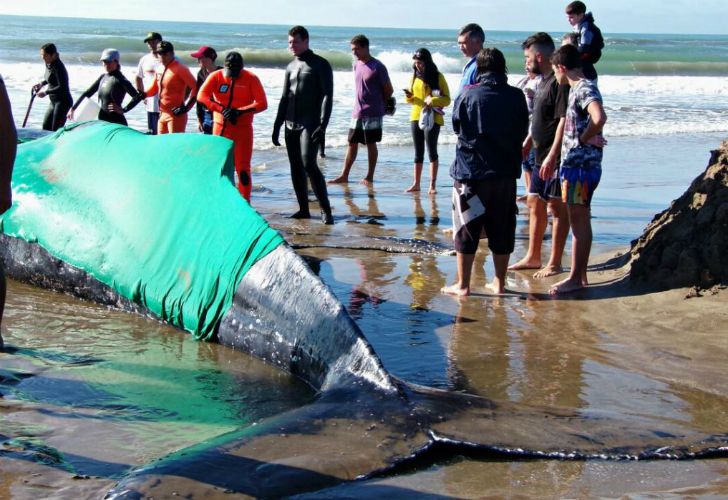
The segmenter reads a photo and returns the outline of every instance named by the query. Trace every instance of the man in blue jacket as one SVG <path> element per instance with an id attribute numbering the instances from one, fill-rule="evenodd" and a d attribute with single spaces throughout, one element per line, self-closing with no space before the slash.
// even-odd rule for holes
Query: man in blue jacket
<path id="1" fill-rule="evenodd" d="M 478 83 L 465 87 L 456 99 L 453 112 L 453 130 L 459 136 L 454 159 L 449 175 L 454 179 L 453 194 L 453 235 L 457 258 L 458 282 L 442 289 L 443 293 L 461 296 L 469 295 L 472 268 L 481 233 L 484 228 L 494 261 L 495 277 L 487 287 L 497 295 L 505 292 L 505 279 L 509 258 L 514 248 L 517 209 L 516 204 L 516 181 L 520 174 L 523 142 L 528 132 L 529 119 L 527 106 L 523 92 L 519 89 L 508 85 L 506 63 L 502 52 L 494 48 L 481 49 L 477 56 Z"/>

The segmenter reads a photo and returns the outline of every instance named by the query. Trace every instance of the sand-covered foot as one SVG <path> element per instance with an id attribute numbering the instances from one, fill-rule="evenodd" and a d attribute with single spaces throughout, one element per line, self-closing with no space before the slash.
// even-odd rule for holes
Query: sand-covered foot
<path id="1" fill-rule="evenodd" d="M 537 269 L 541 269 L 541 261 L 537 260 L 524 258 L 512 265 L 507 268 L 510 270 L 524 270 Z"/>
<path id="2" fill-rule="evenodd" d="M 485 285 L 485 289 L 489 292 L 495 295 L 502 295 L 506 292 L 505 287 L 495 280 Z"/>
<path id="3" fill-rule="evenodd" d="M 563 273 L 563 268 L 560 266 L 547 266 L 534 273 L 533 277 L 537 279 L 541 279 Z"/>
<path id="4" fill-rule="evenodd" d="M 450 295 L 459 296 L 467 296 L 471 293 L 469 288 L 462 288 L 458 283 L 452 285 L 441 288 L 441 293 Z"/>
<path id="5" fill-rule="evenodd" d="M 549 295 L 555 295 L 568 293 L 584 289 L 585 287 L 580 279 L 567 278 L 553 285 L 549 290 Z"/>

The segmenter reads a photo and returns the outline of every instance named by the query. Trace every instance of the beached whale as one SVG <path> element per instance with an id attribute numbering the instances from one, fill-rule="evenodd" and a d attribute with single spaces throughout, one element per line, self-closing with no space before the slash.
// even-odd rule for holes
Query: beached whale
<path id="1" fill-rule="evenodd" d="M 115 498 L 205 496 L 212 489 L 249 496 L 275 497 L 315 491 L 346 481 L 391 471 L 419 457 L 474 453 L 509 456 L 565 458 L 678 458 L 710 456 L 728 451 L 728 437 L 705 434 L 677 423 L 647 419 L 618 420 L 609 415 L 529 407 L 413 386 L 391 377 L 342 305 L 310 269 L 239 195 L 232 182 L 232 144 L 223 138 L 181 134 L 151 137 L 118 125 L 95 122 L 68 128 L 20 146 L 13 179 L 15 206 L 2 217 L 2 257 L 10 277 L 161 319 L 204 340 L 215 340 L 253 355 L 293 373 L 319 391 L 316 402 L 177 453 L 128 474 L 108 496 Z"/>

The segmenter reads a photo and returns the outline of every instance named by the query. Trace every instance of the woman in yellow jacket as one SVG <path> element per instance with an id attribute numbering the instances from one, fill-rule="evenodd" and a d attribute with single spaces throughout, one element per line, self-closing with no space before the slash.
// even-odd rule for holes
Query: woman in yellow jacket
<path id="1" fill-rule="evenodd" d="M 412 110 L 410 115 L 412 136 L 415 147 L 414 172 L 414 182 L 405 192 L 419 191 L 424 158 L 424 150 L 426 143 L 430 162 L 430 181 L 429 194 L 436 194 L 436 183 L 438 168 L 438 161 L 437 144 L 440 128 L 444 123 L 442 108 L 448 106 L 451 101 L 448 85 L 443 75 L 439 71 L 432 59 L 431 53 L 425 47 L 416 50 L 413 56 L 413 68 L 414 72 L 409 89 L 404 89 L 406 97 L 406 102 L 412 104 Z M 431 128 L 421 128 L 420 119 L 423 112 L 432 114 L 434 118 Z"/>

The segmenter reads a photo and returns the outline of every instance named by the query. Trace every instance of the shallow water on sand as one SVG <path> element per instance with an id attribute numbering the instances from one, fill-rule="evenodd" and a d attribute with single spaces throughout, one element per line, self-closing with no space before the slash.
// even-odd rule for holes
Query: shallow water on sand
<path id="1" fill-rule="evenodd" d="M 475 296 L 459 301 L 438 292 L 455 278 L 455 261 L 445 229 L 451 225 L 448 167 L 453 152 L 443 147 L 438 196 L 401 193 L 410 184 L 410 150 L 401 148 L 382 149 L 374 189 L 356 183 L 328 187 L 337 224 L 325 227 L 317 220 L 296 221 L 284 218 L 296 209 L 283 150 L 255 153 L 253 205 L 294 245 L 350 312 L 391 372 L 406 381 L 531 405 L 566 408 L 585 415 L 607 414 L 627 421 L 644 417 L 680 423 L 715 434 L 724 433 L 728 406 L 728 377 L 722 365 L 728 353 L 725 337 L 714 334 L 727 319 L 724 306 L 708 312 L 687 302 L 678 310 L 662 310 L 664 303 L 652 297 L 586 295 L 579 300 L 550 300 L 543 294 L 555 277 L 540 283 L 524 272 L 508 274 L 511 296 L 496 299 L 485 294 L 482 286 L 494 272 L 484 243 L 474 273 Z M 103 308 L 50 292 L 11 282 L 3 331 L 11 353 L 0 354 L 0 497 L 28 498 L 46 496 L 52 486 L 60 497 L 96 497 L 129 468 L 310 401 L 313 395 L 304 385 L 262 363 L 221 346 L 194 342 L 189 336 L 148 319 Z M 442 462 L 418 464 L 391 477 L 341 486 L 316 495 L 327 498 L 437 495 L 464 497 L 512 495 L 577 497 L 663 494 L 706 496 L 728 494 L 728 459 L 675 462 L 608 462 L 508 461 L 459 456 Z M 608 257 L 621 250 L 705 168 L 710 149 L 719 146 L 719 137 L 682 138 L 680 147 L 664 144 L 665 138 L 644 139 L 614 138 L 606 153 L 604 175 L 593 204 L 594 254 Z M 336 176 L 344 152 L 332 148 L 323 164 L 327 178 Z M 522 205 L 514 260 L 525 254 L 527 221 Z M 615 275 L 593 272 L 593 283 L 608 283 Z M 353 169 L 353 182 L 364 170 L 362 157 Z M 73 473 L 92 478 L 73 481 Z M 40 453 L 46 462 L 29 461 Z"/>

